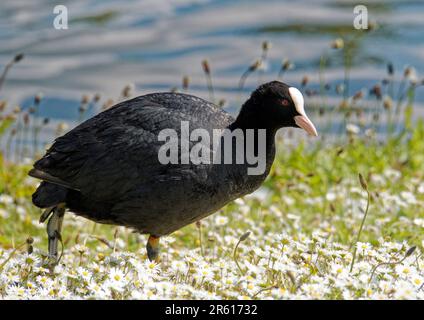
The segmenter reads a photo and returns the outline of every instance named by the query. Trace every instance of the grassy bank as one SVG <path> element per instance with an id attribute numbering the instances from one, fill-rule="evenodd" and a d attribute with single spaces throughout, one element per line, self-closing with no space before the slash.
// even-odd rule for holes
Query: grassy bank
<path id="1" fill-rule="evenodd" d="M 0 173 L 0 296 L 4 298 L 18 297 L 59 298 L 301 298 L 423 298 L 424 264 L 423 253 L 424 203 L 424 124 L 420 122 L 413 128 L 382 143 L 374 139 L 352 134 L 344 143 L 330 145 L 322 143 L 307 147 L 304 143 L 294 144 L 287 140 L 279 140 L 279 154 L 272 171 L 263 188 L 254 194 L 229 205 L 197 225 L 188 226 L 165 239 L 162 244 L 162 258 L 159 264 L 147 262 L 144 247 L 145 237 L 120 228 L 95 224 L 69 214 L 65 218 L 63 237 L 64 250 L 61 262 L 52 273 L 44 264 L 47 240 L 44 226 L 37 223 L 41 211 L 32 206 L 30 196 L 38 182 L 27 177 L 28 166 L 3 162 Z M 357 243 L 358 234 L 367 204 L 367 188 L 370 193 L 370 207 Z M 362 187 L 357 174 L 362 173 L 364 179 Z M 357 258 L 352 266 L 354 250 Z"/>
<path id="2" fill-rule="evenodd" d="M 6 102 L 0 100 L 0 298 L 91 298 L 96 299 L 159 298 L 300 299 L 424 299 L 424 232 L 424 124 L 422 120 L 413 121 L 414 92 L 424 84 L 423 80 L 419 81 L 413 68 L 408 66 L 401 72 L 395 71 L 391 63 L 387 63 L 387 76 L 371 87 L 350 93 L 350 72 L 354 65 L 355 50 L 364 35 L 335 39 L 322 55 L 319 64 L 319 83 L 311 83 L 307 74 L 298 86 L 304 92 L 309 115 L 317 124 L 321 136 L 313 145 L 302 139 L 291 139 L 291 130 L 286 130 L 278 142 L 278 155 L 270 175 L 260 190 L 228 205 L 199 224 L 188 226 L 163 239 L 161 261 L 157 264 L 148 262 L 145 252 L 146 237 L 122 228 L 96 224 L 68 213 L 65 218 L 63 232 L 63 257 L 53 271 L 46 266 L 47 237 L 44 225 L 38 222 L 41 211 L 32 205 L 31 196 L 38 182 L 26 175 L 31 166 L 23 164 L 32 161 L 41 150 L 40 132 L 50 123 L 48 118 L 42 120 L 38 115 L 39 107 L 43 102 L 42 95 L 36 95 L 32 106 L 26 110 L 6 108 Z M 79 109 L 79 121 L 85 120 L 87 111 L 105 109 L 113 105 L 117 100 L 95 95 L 82 97 Z M 242 74 L 238 85 L 241 95 L 252 74 L 265 72 L 270 43 L 264 41 L 260 57 Z M 205 59 L 202 64 L 210 99 L 220 105 L 227 105 L 214 91 L 211 64 Z M 337 83 L 327 83 L 325 73 L 337 60 L 344 65 L 344 78 Z M 295 65 L 285 58 L 276 78 L 284 81 L 284 77 Z M 0 89 L 8 70 L 22 59 L 18 54 L 7 66 L 0 78 Z M 130 98 L 134 87 L 126 86 L 118 100 Z M 186 76 L 177 90 L 190 91 L 190 78 Z M 59 124 L 56 136 L 66 131 L 65 124 Z"/>

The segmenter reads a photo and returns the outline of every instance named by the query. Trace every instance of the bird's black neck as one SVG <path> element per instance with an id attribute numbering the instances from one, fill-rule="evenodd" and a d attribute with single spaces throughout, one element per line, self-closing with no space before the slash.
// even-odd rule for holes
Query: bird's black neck
<path id="1" fill-rule="evenodd" d="M 248 147 L 252 148 L 253 146 L 254 155 L 257 156 L 265 151 L 265 155 L 261 154 L 261 157 L 265 156 L 266 162 L 266 171 L 262 176 L 263 178 L 267 176 L 274 160 L 275 154 L 275 137 L 278 127 L 271 124 L 273 123 L 263 118 L 260 111 L 261 109 L 259 105 L 254 105 L 255 102 L 250 99 L 243 105 L 237 118 L 228 128 L 233 132 L 236 130 L 241 130 L 245 138 L 245 149 L 247 153 Z M 254 139 L 249 139 L 245 137 L 252 137 L 252 132 Z"/>
<path id="2" fill-rule="evenodd" d="M 256 155 L 259 149 L 259 144 L 265 143 L 266 147 L 266 152 L 267 156 L 273 154 L 275 150 L 275 137 L 277 130 L 273 129 L 257 127 L 252 127 L 246 126 L 237 122 L 237 120 L 231 124 L 228 128 L 233 131 L 238 129 L 242 131 L 247 143 L 250 143 L 246 138 L 249 134 L 248 131 L 253 132 L 254 141 L 253 148 Z M 265 141 L 259 137 L 261 137 L 260 131 L 264 130 L 264 135 Z"/>
<path id="3" fill-rule="evenodd" d="M 263 112 L 261 112 L 262 107 L 261 107 L 260 103 L 250 98 L 243 105 L 239 114 L 236 119 L 229 127 L 230 130 L 242 129 L 245 137 L 248 130 L 252 130 L 253 129 L 255 133 L 255 137 L 258 137 L 258 132 L 260 129 L 265 130 L 266 134 L 266 139 L 267 153 L 272 152 L 275 147 L 275 135 L 278 130 L 278 126 L 273 123 L 272 119 L 266 118 Z M 258 150 L 257 144 L 262 142 L 255 138 L 255 151 Z"/>

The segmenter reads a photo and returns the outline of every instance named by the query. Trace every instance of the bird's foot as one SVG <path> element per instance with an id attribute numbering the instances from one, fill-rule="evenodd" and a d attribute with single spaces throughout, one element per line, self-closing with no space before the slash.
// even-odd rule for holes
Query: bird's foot
<path id="1" fill-rule="evenodd" d="M 44 210 L 39 219 L 39 223 L 44 223 L 49 217 L 53 211 L 54 211 L 55 207 L 50 207 L 45 210 Z"/>
<path id="2" fill-rule="evenodd" d="M 49 266 L 54 267 L 60 260 L 62 253 L 58 258 L 58 245 L 60 241 L 62 243 L 61 233 L 62 224 L 64 216 L 65 210 L 64 205 L 59 205 L 53 209 L 53 213 L 50 218 L 47 224 L 48 244 L 48 262 Z M 63 243 L 62 248 L 63 250 Z"/>
<path id="3" fill-rule="evenodd" d="M 157 237 L 150 235 L 146 245 L 147 255 L 150 261 L 154 261 L 158 262 L 159 250 L 159 243 L 160 237 Z"/>

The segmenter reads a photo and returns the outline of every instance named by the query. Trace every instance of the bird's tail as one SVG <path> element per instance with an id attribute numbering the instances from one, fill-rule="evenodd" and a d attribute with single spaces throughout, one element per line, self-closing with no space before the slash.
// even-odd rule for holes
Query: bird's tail
<path id="1" fill-rule="evenodd" d="M 40 208 L 49 208 L 57 206 L 58 204 L 66 202 L 66 198 L 69 190 L 65 187 L 55 184 L 43 181 L 32 196 L 32 201 L 34 205 Z"/>

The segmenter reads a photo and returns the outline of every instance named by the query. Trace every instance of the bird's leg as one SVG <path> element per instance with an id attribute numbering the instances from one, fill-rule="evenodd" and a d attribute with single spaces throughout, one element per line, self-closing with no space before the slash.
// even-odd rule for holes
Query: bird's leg
<path id="1" fill-rule="evenodd" d="M 159 247 L 159 243 L 160 237 L 155 237 L 157 236 L 150 235 L 147 242 L 146 247 L 148 257 L 150 261 L 158 261 Z"/>
<path id="2" fill-rule="evenodd" d="M 60 258 L 58 258 L 58 245 L 59 241 L 62 241 L 60 231 L 61 233 L 62 224 L 65 212 L 65 204 L 58 204 L 53 210 L 53 212 L 47 224 L 48 244 L 49 264 L 54 266 L 59 262 Z"/>

